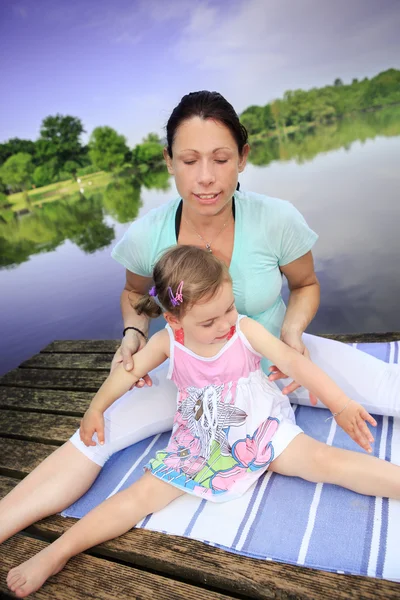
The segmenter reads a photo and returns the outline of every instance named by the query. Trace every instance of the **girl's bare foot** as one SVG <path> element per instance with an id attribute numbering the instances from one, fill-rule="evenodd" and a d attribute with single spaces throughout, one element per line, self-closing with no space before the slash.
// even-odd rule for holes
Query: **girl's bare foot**
<path id="1" fill-rule="evenodd" d="M 36 591 L 42 586 L 49 577 L 56 574 L 63 568 L 67 561 L 58 558 L 54 556 L 54 552 L 49 546 L 37 554 L 27 561 L 9 571 L 7 578 L 7 584 L 10 590 L 19 598 L 23 598 Z"/>

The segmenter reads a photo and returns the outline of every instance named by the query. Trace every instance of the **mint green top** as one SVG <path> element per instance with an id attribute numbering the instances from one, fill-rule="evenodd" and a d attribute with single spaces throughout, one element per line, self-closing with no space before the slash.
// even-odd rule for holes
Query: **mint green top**
<path id="1" fill-rule="evenodd" d="M 251 192 L 236 191 L 234 195 L 235 199 L 235 227 L 233 252 L 229 270 L 233 281 L 233 291 L 238 312 L 254 318 L 275 336 L 279 337 L 286 308 L 281 294 L 282 282 L 282 275 L 279 268 L 288 264 L 304 255 L 311 249 L 318 238 L 317 234 L 309 228 L 304 218 L 292 204 L 286 201 Z M 158 208 L 152 210 L 142 217 L 133 222 L 112 251 L 112 257 L 130 271 L 141 276 L 150 277 L 157 258 L 168 248 L 176 244 L 175 225 L 175 215 L 181 198 L 177 198 Z M 263 370 L 268 371 L 269 361 L 263 361 Z"/>

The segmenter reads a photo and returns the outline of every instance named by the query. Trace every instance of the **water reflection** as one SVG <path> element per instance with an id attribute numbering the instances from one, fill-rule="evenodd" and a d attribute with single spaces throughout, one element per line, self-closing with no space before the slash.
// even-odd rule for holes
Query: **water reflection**
<path id="1" fill-rule="evenodd" d="M 114 228 L 104 220 L 107 214 L 119 223 L 128 223 L 135 219 L 141 206 L 141 188 L 169 190 L 169 174 L 164 170 L 143 173 L 140 180 L 131 178 L 127 172 L 114 178 L 105 189 L 83 194 L 77 193 L 61 199 L 46 203 L 41 206 L 29 207 L 21 214 L 14 214 L 10 209 L 0 212 L 0 267 L 10 267 L 18 265 L 28 260 L 34 254 L 53 251 L 66 240 L 70 240 L 86 253 L 91 253 L 110 245 L 115 238 Z"/>
<path id="2" fill-rule="evenodd" d="M 377 111 L 343 119 L 324 127 L 313 127 L 296 131 L 280 137 L 270 137 L 263 140 L 259 138 L 252 142 L 249 158 L 250 163 L 259 166 L 265 166 L 274 161 L 283 161 L 294 160 L 299 164 L 312 160 L 319 154 L 343 148 L 349 150 L 352 144 L 357 141 L 364 142 L 369 139 L 375 139 L 378 135 L 389 137 L 400 135 L 400 105 Z"/>

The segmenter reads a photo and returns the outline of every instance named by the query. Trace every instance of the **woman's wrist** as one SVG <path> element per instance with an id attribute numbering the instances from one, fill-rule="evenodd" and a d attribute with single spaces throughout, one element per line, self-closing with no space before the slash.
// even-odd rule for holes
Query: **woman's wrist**
<path id="1" fill-rule="evenodd" d="M 127 331 L 131 331 L 135 333 L 140 337 L 145 340 L 146 344 L 148 342 L 148 338 L 147 333 L 144 332 L 141 328 L 131 325 L 128 326 L 123 329 L 123 336 L 124 338 L 127 332 Z"/>

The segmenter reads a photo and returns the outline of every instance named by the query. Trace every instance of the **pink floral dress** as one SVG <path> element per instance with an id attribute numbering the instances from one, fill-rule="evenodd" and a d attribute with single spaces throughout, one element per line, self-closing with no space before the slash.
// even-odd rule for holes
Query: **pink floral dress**
<path id="1" fill-rule="evenodd" d="M 267 470 L 268 466 L 302 430 L 295 423 L 294 413 L 286 396 L 282 395 L 275 383 L 270 382 L 260 367 L 261 355 L 254 350 L 240 328 L 240 321 L 244 316 L 240 316 L 230 338 L 216 356 L 207 358 L 195 354 L 175 338 L 171 328 L 167 326 L 170 337 L 170 364 L 168 376 L 178 387 L 177 406 L 171 437 L 166 448 L 156 454 L 147 467 L 154 475 L 189 493 L 217 502 L 229 500 L 240 496 Z"/>

